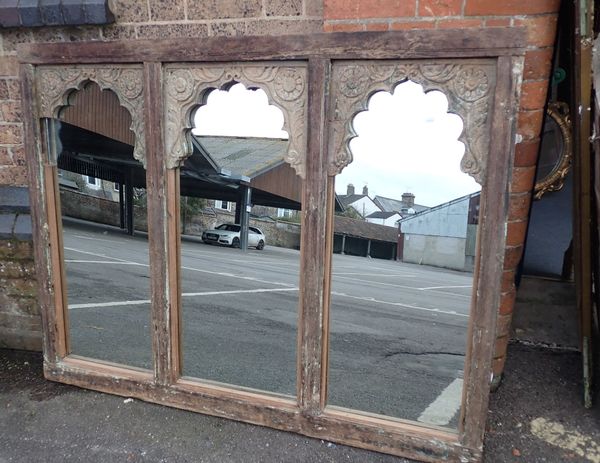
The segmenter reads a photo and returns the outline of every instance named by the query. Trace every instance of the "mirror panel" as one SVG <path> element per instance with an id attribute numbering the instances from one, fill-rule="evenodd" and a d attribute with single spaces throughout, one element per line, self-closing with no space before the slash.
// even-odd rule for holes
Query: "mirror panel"
<path id="1" fill-rule="evenodd" d="M 296 352 L 299 264 L 301 179 L 284 159 L 290 143 L 288 133 L 283 130 L 284 118 L 282 111 L 270 103 L 266 93 L 260 89 L 248 89 L 242 84 L 231 81 L 222 86 L 223 90 L 209 90 L 200 99 L 206 103 L 195 111 L 191 141 L 193 152 L 180 169 L 182 324 L 183 376 L 191 377 L 292 396 L 296 390 Z"/>
<path id="2" fill-rule="evenodd" d="M 70 353 L 99 360 L 152 370 L 152 345 L 150 333 L 150 288 L 148 243 L 147 239 L 146 172 L 142 164 L 133 157 L 135 137 L 131 130 L 132 118 L 128 110 L 121 106 L 118 97 L 110 90 L 102 90 L 95 82 L 89 82 L 69 95 L 69 105 L 62 109 L 59 120 L 48 121 L 51 136 L 58 142 L 57 169 L 62 225 L 62 237 L 69 327 Z"/>
<path id="3" fill-rule="evenodd" d="M 334 219 L 328 396 L 328 404 L 391 417 L 413 420 L 429 425 L 457 427 L 462 395 L 467 327 L 469 319 L 476 246 L 480 186 L 460 169 L 466 146 L 459 140 L 463 127 L 461 117 L 448 113 L 448 98 L 439 91 L 424 92 L 423 87 L 410 80 L 394 86 L 393 93 L 377 92 L 368 100 L 368 107 L 352 119 L 353 129 L 357 135 L 349 144 L 353 160 L 336 178 L 336 210 Z"/>

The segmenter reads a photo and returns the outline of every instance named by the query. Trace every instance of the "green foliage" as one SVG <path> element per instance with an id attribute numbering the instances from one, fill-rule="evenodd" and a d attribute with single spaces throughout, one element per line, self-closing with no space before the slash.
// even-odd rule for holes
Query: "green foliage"
<path id="1" fill-rule="evenodd" d="M 193 197 L 189 197 L 183 196 L 180 202 L 180 207 L 182 219 L 198 213 L 202 211 L 207 205 L 207 200 L 204 198 Z"/>
<path id="2" fill-rule="evenodd" d="M 349 206 L 343 211 L 336 211 L 335 214 L 339 216 L 351 218 L 353 219 L 364 220 L 364 219 L 357 210 L 352 207 L 353 206 Z"/>

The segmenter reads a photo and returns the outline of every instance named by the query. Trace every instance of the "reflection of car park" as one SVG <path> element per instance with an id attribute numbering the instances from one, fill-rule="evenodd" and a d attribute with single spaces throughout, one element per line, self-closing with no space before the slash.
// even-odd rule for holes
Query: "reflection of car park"
<path id="1" fill-rule="evenodd" d="M 241 226 L 238 224 L 222 224 L 215 228 L 203 232 L 202 239 L 205 243 L 212 244 L 212 243 L 226 245 L 234 247 L 240 247 L 240 232 Z M 265 236 L 262 231 L 255 227 L 249 227 L 248 240 L 248 246 L 261 250 L 264 248 L 266 240 Z"/>

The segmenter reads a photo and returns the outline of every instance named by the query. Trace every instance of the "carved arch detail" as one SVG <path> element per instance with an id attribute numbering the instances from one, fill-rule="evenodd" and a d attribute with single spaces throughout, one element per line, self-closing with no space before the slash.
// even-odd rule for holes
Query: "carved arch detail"
<path id="1" fill-rule="evenodd" d="M 192 152 L 190 137 L 193 126 L 192 116 L 195 109 L 204 103 L 211 90 L 223 88 L 234 82 L 243 84 L 248 88 L 261 88 L 267 95 L 270 104 L 280 109 L 284 116 L 284 128 L 289 134 L 288 148 L 284 158 L 302 179 L 305 171 L 307 96 L 307 69 L 305 63 L 244 63 L 217 65 L 174 65 L 166 67 L 164 80 L 165 90 L 166 131 L 165 136 L 167 155 L 167 168 L 177 168 Z"/>
<path id="2" fill-rule="evenodd" d="M 38 90 L 38 107 L 40 118 L 58 118 L 61 108 L 69 105 L 69 97 L 72 92 L 79 90 L 88 82 L 95 82 L 103 90 L 108 89 L 114 92 L 118 98 L 120 105 L 127 109 L 131 115 L 132 123 L 130 127 L 135 136 L 135 143 L 133 155 L 146 168 L 145 147 L 144 119 L 143 70 L 142 66 L 117 66 L 105 65 L 101 67 L 87 66 L 49 66 L 39 67 L 36 74 L 36 83 Z"/>
<path id="3" fill-rule="evenodd" d="M 378 91 L 392 92 L 397 84 L 410 80 L 422 86 L 424 91 L 438 90 L 444 93 L 448 100 L 448 112 L 459 115 L 463 121 L 463 130 L 458 140 L 465 144 L 465 152 L 461 162 L 461 170 L 474 178 L 481 185 L 485 178 L 487 154 L 490 140 L 491 119 L 488 115 L 493 107 L 494 90 L 496 83 L 496 68 L 494 60 L 462 61 L 437 61 L 433 62 L 414 61 L 382 62 L 338 62 L 333 65 L 329 147 L 330 159 L 327 173 L 332 176 L 341 172 L 353 160 L 349 145 L 351 139 L 357 136 L 351 124 L 356 113 L 367 110 L 368 102 L 371 95 Z"/>

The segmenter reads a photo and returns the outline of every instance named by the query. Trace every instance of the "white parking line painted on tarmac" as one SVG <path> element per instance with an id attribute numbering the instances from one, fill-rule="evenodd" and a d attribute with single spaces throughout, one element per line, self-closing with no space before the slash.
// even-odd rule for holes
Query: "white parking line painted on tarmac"
<path id="1" fill-rule="evenodd" d="M 600 445 L 594 437 L 583 434 L 576 430 L 566 428 L 562 423 L 556 422 L 541 417 L 534 419 L 531 423 L 531 431 L 533 435 L 552 445 L 576 454 L 581 457 L 586 459 L 593 463 L 600 463 Z"/>
<path id="2" fill-rule="evenodd" d="M 370 297 L 365 297 L 349 295 L 348 294 L 332 291 L 331 295 L 333 295 L 371 302 L 400 307 L 408 308 L 413 310 L 450 315 L 467 318 L 469 317 L 469 314 L 462 314 L 455 311 L 443 310 L 435 308 L 430 308 L 418 306 L 397 302 L 393 302 L 380 300 Z"/>
<path id="3" fill-rule="evenodd" d="M 244 290 L 217 291 L 202 292 L 192 293 L 183 293 L 182 296 L 185 297 L 205 296 L 212 295 L 225 295 L 230 294 L 253 293 L 262 293 L 281 292 L 296 291 L 300 288 L 296 287 L 292 287 L 290 288 L 272 288 Z"/>
<path id="4" fill-rule="evenodd" d="M 149 300 L 129 300 L 125 301 L 121 301 L 98 303 L 69 304 L 68 310 L 77 309 L 97 308 L 104 307 L 112 307 L 125 306 L 138 305 L 149 304 L 152 302 Z"/>
<path id="5" fill-rule="evenodd" d="M 440 286 L 424 287 L 418 288 L 418 289 L 423 291 L 428 290 L 447 289 L 458 288 L 472 288 L 472 285 L 454 285 L 452 286 Z"/>
<path id="6" fill-rule="evenodd" d="M 335 272 L 331 274 L 335 276 L 342 275 L 348 275 L 365 276 L 388 277 L 396 277 L 409 278 L 416 277 L 416 275 L 412 274 L 397 273 L 393 274 L 378 274 L 374 275 L 372 272 L 370 273 L 346 272 Z"/>
<path id="7" fill-rule="evenodd" d="M 75 248 L 67 247 L 65 245 L 64 249 L 69 251 L 76 252 L 97 257 L 101 257 L 105 259 L 110 259 L 115 261 L 124 262 L 132 262 L 126 260 L 114 257 L 108 256 L 104 254 L 97 253 L 86 251 L 80 250 Z M 143 265 L 147 265 L 145 264 L 140 264 Z"/>
<path id="8" fill-rule="evenodd" d="M 131 265 L 148 267 L 148 265 L 135 262 L 121 261 L 110 261 L 90 260 L 65 259 L 65 263 L 79 263 L 96 264 L 100 264 L 123 265 Z"/>
<path id="9" fill-rule="evenodd" d="M 421 414 L 417 420 L 423 423 L 444 426 L 448 424 L 459 410 L 462 398 L 463 378 L 455 378 L 440 394 Z"/>
<path id="10" fill-rule="evenodd" d="M 285 292 L 293 291 L 297 291 L 299 287 L 294 287 L 290 288 L 264 288 L 245 290 L 215 291 L 188 293 L 182 293 L 182 297 L 192 297 L 202 296 L 223 295 L 237 294 L 260 293 Z M 72 309 L 99 308 L 104 307 L 112 307 L 136 305 L 150 304 L 151 300 L 129 300 L 125 301 L 121 301 L 98 303 L 70 304 L 68 308 Z"/>
<path id="11" fill-rule="evenodd" d="M 106 239 L 97 238 L 74 234 L 74 235 L 71 236 L 78 238 L 83 239 L 96 241 L 107 242 L 114 244 L 116 240 L 112 240 Z"/>
<path id="12" fill-rule="evenodd" d="M 218 272 L 191 267 L 183 266 L 181 268 L 186 270 L 223 276 L 254 282 L 270 284 L 277 286 L 294 287 L 294 285 L 286 283 L 265 280 L 257 278 L 244 276 L 226 272 Z M 84 251 L 69 247 L 65 247 L 65 250 L 91 255 L 98 257 L 102 257 L 106 259 L 112 259 L 117 262 L 125 264 L 144 266 L 148 267 L 148 264 L 138 263 L 101 254 Z"/>
<path id="13" fill-rule="evenodd" d="M 361 282 L 362 284 L 366 283 L 384 286 L 390 286 L 408 290 L 421 291 L 421 288 L 417 287 L 402 285 L 371 280 L 366 280 L 344 276 L 333 275 L 337 278 Z M 457 297 L 470 299 L 471 297 L 470 295 L 466 295 L 455 293 L 437 290 L 429 290 L 431 291 L 443 294 L 451 295 Z"/>
<path id="14" fill-rule="evenodd" d="M 183 266 L 180 268 L 187 270 L 198 272 L 230 277 L 250 281 L 264 283 L 280 286 L 293 287 L 294 285 L 286 283 L 259 279 L 260 278 L 249 277 L 226 272 L 217 272 L 201 269 L 191 267 Z"/>

